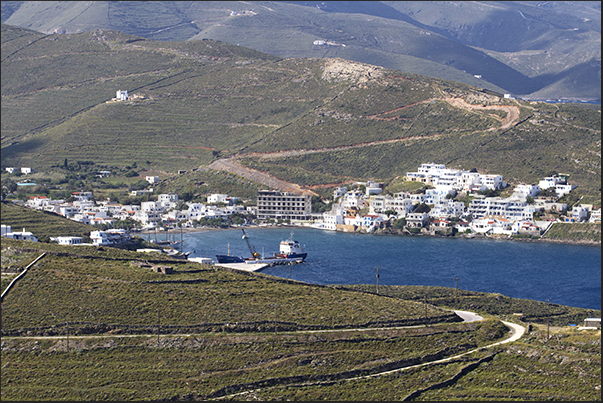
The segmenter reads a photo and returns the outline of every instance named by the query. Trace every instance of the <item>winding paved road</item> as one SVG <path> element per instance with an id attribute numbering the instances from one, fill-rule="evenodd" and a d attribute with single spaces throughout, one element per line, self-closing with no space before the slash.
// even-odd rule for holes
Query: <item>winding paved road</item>
<path id="1" fill-rule="evenodd" d="M 516 341 L 522 337 L 526 330 L 523 326 L 509 322 L 502 321 L 511 331 L 511 336 L 501 341 L 473 349 L 460 354 L 441 359 L 396 369 L 390 370 L 368 375 L 347 378 L 342 380 L 349 381 L 365 379 L 386 375 L 434 364 L 448 362 L 484 349 L 487 349 L 499 345 Z M 474 322 L 483 320 L 483 317 L 475 313 L 466 311 L 454 310 L 457 315 L 462 318 L 464 322 Z M 125 337 L 160 337 L 157 335 L 149 334 L 147 335 L 99 335 L 71 336 L 72 339 L 108 337 L 110 338 Z M 260 391 L 262 389 L 254 389 L 223 396 L 216 399 L 217 400 L 228 398 L 233 398 L 247 394 Z M 62 339 L 70 337 L 68 336 L 39 336 L 27 337 L 23 338 L 38 339 Z M 371 330 L 380 330 L 376 328 L 363 328 L 359 329 L 351 329 L 331 330 L 329 331 L 347 331 L 354 330 L 358 331 Z M 312 383 L 296 384 L 296 386 L 304 386 L 319 385 L 326 382 L 310 382 Z M 300 331 L 304 333 L 327 332 L 330 330 L 317 330 L 319 331 Z M 168 335 L 169 337 L 190 336 L 193 334 L 179 334 L 175 335 Z M 426 325 L 398 327 L 395 328 L 403 328 L 422 327 Z M 396 329 L 394 328 L 383 328 L 386 329 Z M 13 337 L 5 337 L 8 339 Z"/>

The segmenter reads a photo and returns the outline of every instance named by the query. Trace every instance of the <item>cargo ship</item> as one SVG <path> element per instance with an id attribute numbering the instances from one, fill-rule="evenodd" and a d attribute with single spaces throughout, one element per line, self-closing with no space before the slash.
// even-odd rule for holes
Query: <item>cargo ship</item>
<path id="1" fill-rule="evenodd" d="M 272 265 L 301 263 L 306 259 L 307 255 L 303 248 L 298 241 L 293 240 L 293 234 L 291 234 L 291 238 L 280 242 L 279 248 L 279 252 L 267 257 L 262 257 L 251 244 L 243 229 L 243 237 L 246 241 L 252 257 L 246 258 L 237 256 L 223 255 L 216 255 L 217 263 L 240 263 L 255 264 L 260 263 Z"/>

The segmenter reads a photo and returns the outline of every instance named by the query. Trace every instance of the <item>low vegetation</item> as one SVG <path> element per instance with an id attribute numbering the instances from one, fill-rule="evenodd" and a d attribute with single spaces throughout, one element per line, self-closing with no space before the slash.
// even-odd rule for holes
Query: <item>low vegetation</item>
<path id="1" fill-rule="evenodd" d="M 552 227 L 542 238 L 546 240 L 566 242 L 581 242 L 588 241 L 601 244 L 601 224 L 587 223 L 555 223 Z"/>
<path id="2" fill-rule="evenodd" d="M 245 164 L 305 187 L 316 186 L 321 196 L 331 186 L 352 181 L 378 180 L 387 183 L 426 162 L 443 163 L 453 168 L 500 174 L 512 185 L 535 182 L 554 173 L 564 172 L 576 188 L 573 193 L 584 203 L 600 205 L 600 108 L 584 105 L 559 105 L 502 98 L 501 94 L 455 82 L 337 59 L 285 59 L 216 41 L 158 42 L 112 31 L 95 31 L 70 35 L 45 35 L 3 24 L 2 103 L 2 167 L 32 167 L 51 182 L 52 189 L 38 189 L 50 195 L 90 186 L 110 198 L 125 188 L 136 191 L 145 175 L 156 175 L 162 178 L 161 190 L 183 191 L 202 195 L 206 185 L 222 194 L 239 187 L 244 199 L 259 185 L 220 174 L 213 178 L 208 167 L 219 158 L 239 156 Z M 510 128 L 501 130 L 501 119 L 508 118 L 508 110 L 478 108 L 497 106 L 518 108 L 519 115 Z M 285 150 L 312 150 L 312 154 L 265 159 L 256 153 L 277 152 Z M 108 103 L 119 88 L 141 98 Z M 103 168 L 113 171 L 111 180 L 93 176 Z M 3 170 L 2 178 L 4 193 L 11 184 Z M 458 104 L 448 102 L 452 97 L 467 102 Z M 476 105 L 474 110 L 458 105 Z"/>
<path id="3" fill-rule="evenodd" d="M 600 364 L 600 333 L 583 332 L 568 326 L 591 316 L 600 316 L 600 311 L 573 308 L 442 287 L 382 286 L 378 295 L 370 285 L 322 286 L 172 259 L 164 255 L 152 255 L 104 247 L 71 247 L 2 238 L 2 271 L 17 273 L 43 252 L 47 252 L 5 295 L 2 302 L 2 400 L 64 400 L 265 399 L 356 400 L 364 396 L 373 400 L 446 398 L 456 396 L 517 398 L 566 400 L 600 398 Z M 507 348 L 497 347 L 470 352 L 508 336 L 508 331 L 499 318 L 528 326 L 528 338 Z M 528 394 L 518 374 L 528 371 L 536 384 L 561 385 L 568 375 L 573 381 L 571 388 L 531 388 Z M 464 323 L 448 309 L 473 310 L 485 316 L 485 321 Z M 469 353 L 444 363 L 415 368 L 409 366 L 465 353 Z M 153 265 L 172 266 L 174 274 L 159 274 L 150 269 Z M 554 326 L 553 338 L 545 339 L 540 322 Z M 1 278 L 3 292 L 13 276 Z M 399 372 L 365 378 L 391 369 Z"/>
<path id="4" fill-rule="evenodd" d="M 581 331 L 566 328 L 555 329 L 547 343 L 546 329 L 534 327 L 522 340 L 507 347 L 493 348 L 486 352 L 476 353 L 450 362 L 397 372 L 377 377 L 338 382 L 308 384 L 292 387 L 273 387 L 234 396 L 232 400 L 312 400 L 397 401 L 401 400 L 422 401 L 559 401 L 600 400 L 600 331 Z"/>

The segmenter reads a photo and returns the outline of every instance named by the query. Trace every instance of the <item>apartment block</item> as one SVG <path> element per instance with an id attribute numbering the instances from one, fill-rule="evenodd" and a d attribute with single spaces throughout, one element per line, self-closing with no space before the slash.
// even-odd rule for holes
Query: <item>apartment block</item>
<path id="1" fill-rule="evenodd" d="M 268 190 L 260 190 L 257 196 L 257 219 L 306 220 L 311 219 L 311 196 L 294 194 L 289 192 L 284 192 Z"/>

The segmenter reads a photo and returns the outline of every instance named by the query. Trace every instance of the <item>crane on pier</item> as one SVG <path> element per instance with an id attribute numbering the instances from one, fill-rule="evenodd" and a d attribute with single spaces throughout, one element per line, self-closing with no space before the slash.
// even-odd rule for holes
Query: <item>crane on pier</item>
<path id="1" fill-rule="evenodd" d="M 247 244 L 252 257 L 255 258 L 259 258 L 260 256 L 260 255 L 251 244 L 249 241 L 248 236 L 245 232 L 243 228 L 242 230 L 243 234 L 242 238 L 246 241 Z"/>

